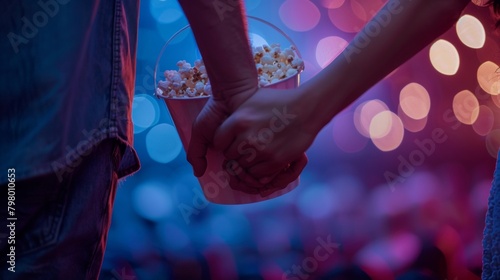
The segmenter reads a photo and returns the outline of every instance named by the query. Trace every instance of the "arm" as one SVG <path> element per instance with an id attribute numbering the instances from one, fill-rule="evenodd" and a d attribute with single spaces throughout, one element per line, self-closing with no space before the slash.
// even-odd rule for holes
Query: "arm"
<path id="1" fill-rule="evenodd" d="M 189 22 L 205 64 L 212 88 L 213 96 L 207 103 L 194 124 L 187 159 L 193 165 L 195 176 L 202 176 L 206 169 L 206 154 L 216 129 L 222 123 L 226 116 L 257 90 L 257 74 L 247 35 L 242 3 L 237 0 L 178 0 Z"/>
<path id="2" fill-rule="evenodd" d="M 223 101 L 229 105 L 231 110 L 237 107 L 238 103 L 235 103 L 235 96 L 240 94 L 257 91 L 257 73 L 248 38 L 243 4 L 237 0 L 179 0 L 185 14 L 188 19 L 205 64 L 212 88 L 214 99 Z"/>
<path id="3" fill-rule="evenodd" d="M 389 0 L 388 2 L 333 62 L 320 73 L 297 89 L 281 93 L 267 89 L 260 89 L 234 112 L 222 125 L 215 136 L 215 142 L 219 149 L 224 150 L 227 158 L 237 160 L 240 165 L 248 169 L 251 174 L 265 183 L 271 181 L 275 174 L 287 166 L 291 161 L 309 148 L 317 134 L 331 119 L 376 83 L 426 46 L 451 27 L 470 0 Z M 288 113 L 296 116 L 283 130 L 273 135 L 273 140 L 255 154 L 243 157 L 241 151 L 242 143 L 247 139 L 258 134 L 259 130 L 269 126 L 269 122 L 273 117 L 273 108 L 286 108 Z M 366 34 L 373 34 L 374 26 L 380 27 L 375 35 L 369 37 L 368 44 L 360 45 L 361 39 Z M 378 22 L 384 19 L 384 27 Z"/>
<path id="4" fill-rule="evenodd" d="M 188 151 L 188 160 L 193 166 L 195 175 L 199 177 L 204 174 L 207 164 L 205 156 L 208 148 L 211 144 L 216 130 L 226 118 L 232 112 L 257 91 L 257 73 L 248 38 L 242 2 L 238 0 L 179 0 L 185 14 L 189 21 L 205 64 L 212 88 L 213 95 L 195 121 Z M 298 176 L 306 164 L 307 158 L 303 153 L 292 160 L 289 168 L 276 178 L 274 186 L 278 189 L 284 187 Z M 230 184 L 233 188 L 249 192 L 255 192 L 255 188 L 250 190 L 247 186 L 262 187 L 262 185 L 247 174 L 245 170 L 237 176 L 232 176 Z M 246 182 L 242 185 L 237 179 L 242 179 Z"/>
<path id="5" fill-rule="evenodd" d="M 310 81 L 304 85 L 304 94 L 307 94 L 309 100 L 317 102 L 310 104 L 319 110 L 321 120 L 315 128 L 318 132 L 325 125 L 336 115 L 376 83 L 417 53 L 450 28 L 458 19 L 462 11 L 470 1 L 463 0 L 390 0 L 354 39 L 338 58 Z M 369 36 L 370 30 L 375 30 L 374 26 L 380 27 L 380 33 L 376 36 Z M 361 47 L 360 41 L 367 37 L 369 41 L 366 47 Z M 390 22 L 384 27 L 379 23 L 385 20 L 390 15 Z"/>

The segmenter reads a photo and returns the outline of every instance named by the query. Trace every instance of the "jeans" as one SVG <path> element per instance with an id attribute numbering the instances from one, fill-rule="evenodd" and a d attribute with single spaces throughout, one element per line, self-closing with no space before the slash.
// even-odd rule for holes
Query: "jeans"
<path id="1" fill-rule="evenodd" d="M 95 147 L 92 153 L 83 158 L 79 165 L 61 182 L 53 173 L 21 181 L 15 182 L 15 245 L 7 244 L 7 238 L 10 234 L 0 236 L 1 260 L 1 279 L 97 279 L 99 274 L 105 248 L 118 179 L 117 171 L 122 157 L 124 147 L 114 140 L 105 140 Z M 7 186 L 1 188 L 1 202 L 0 212 L 2 216 L 2 223 L 7 222 Z M 15 272 L 10 271 L 11 264 L 5 261 L 11 250 L 14 245 L 15 257 Z"/>

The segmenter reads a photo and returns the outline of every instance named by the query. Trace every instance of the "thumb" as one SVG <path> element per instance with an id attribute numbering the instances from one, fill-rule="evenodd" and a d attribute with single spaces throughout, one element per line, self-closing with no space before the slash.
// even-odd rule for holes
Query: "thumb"
<path id="1" fill-rule="evenodd" d="M 206 155 L 209 144 L 205 137 L 203 137 L 201 129 L 197 129 L 197 125 L 196 121 L 193 127 L 187 155 L 187 159 L 189 163 L 193 166 L 194 174 L 197 177 L 201 177 L 205 172 L 207 165 Z"/>
<path id="2" fill-rule="evenodd" d="M 210 99 L 201 111 L 193 125 L 191 137 L 188 150 L 187 158 L 193 167 L 195 176 L 199 177 L 203 175 L 207 167 L 207 163 L 206 156 L 208 148 L 211 144 L 216 130 L 224 120 L 226 116 L 225 110 L 221 103 L 218 103 Z"/>

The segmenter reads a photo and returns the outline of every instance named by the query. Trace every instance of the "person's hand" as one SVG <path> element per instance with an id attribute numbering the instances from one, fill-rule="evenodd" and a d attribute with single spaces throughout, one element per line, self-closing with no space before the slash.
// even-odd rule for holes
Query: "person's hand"
<path id="1" fill-rule="evenodd" d="M 187 160 L 193 167 L 195 176 L 200 177 L 204 174 L 207 166 L 206 155 L 208 148 L 212 143 L 215 132 L 231 112 L 235 110 L 239 106 L 258 90 L 256 85 L 235 94 L 226 100 L 216 100 L 210 98 L 194 122 L 189 147 L 187 153 Z"/>
<path id="2" fill-rule="evenodd" d="M 243 169 L 235 162 L 236 171 L 230 170 L 228 173 L 233 176 L 229 176 L 229 184 L 232 189 L 238 190 L 252 194 L 259 194 L 263 197 L 267 197 L 273 193 L 287 187 L 292 182 L 298 178 L 308 161 L 306 154 L 304 152 L 298 159 L 288 164 L 286 168 L 273 175 L 269 182 L 264 184 L 256 180 L 247 170 Z"/>
<path id="3" fill-rule="evenodd" d="M 296 179 L 307 163 L 307 158 L 304 153 L 312 143 L 318 131 L 312 123 L 314 115 L 314 107 L 301 97 L 302 93 L 300 88 L 288 90 L 280 90 L 265 88 L 261 88 L 240 106 L 221 124 L 214 137 L 215 148 L 222 151 L 227 159 L 237 163 L 240 174 L 237 175 L 240 186 L 245 184 L 256 187 L 254 179 L 271 191 L 279 186 L 284 187 L 290 182 Z"/>

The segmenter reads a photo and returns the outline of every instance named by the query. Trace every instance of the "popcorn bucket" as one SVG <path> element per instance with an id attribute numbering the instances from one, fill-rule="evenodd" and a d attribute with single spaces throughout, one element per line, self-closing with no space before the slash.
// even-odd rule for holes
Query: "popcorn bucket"
<path id="1" fill-rule="evenodd" d="M 280 196 L 293 190 L 299 184 L 299 178 L 289 184 L 284 188 L 265 196 L 258 194 L 249 194 L 237 190 L 233 190 L 229 185 L 229 176 L 233 176 L 222 167 L 226 157 L 219 151 L 209 149 L 206 156 L 207 160 L 207 169 L 205 173 L 202 177 L 198 178 L 204 194 L 208 201 L 219 204 L 241 204 L 252 203 L 266 200 Z M 195 42 L 194 37 L 188 25 L 176 32 L 165 44 L 159 55 L 155 68 L 155 86 L 158 87 L 158 81 L 161 79 L 163 71 L 175 69 L 176 62 L 179 60 L 193 61 L 201 58 Z M 184 148 L 187 152 L 191 136 L 192 126 L 198 115 L 210 97 L 206 96 L 184 97 L 168 97 L 154 93 L 160 98 L 164 100 L 172 118 L 174 125 L 178 132 Z M 261 19 L 250 16 L 248 16 L 248 21 L 250 36 L 260 40 L 263 36 L 251 34 L 264 34 L 264 36 L 269 36 L 269 31 L 277 32 L 282 42 L 272 42 L 273 43 L 286 43 L 292 46 L 295 46 L 290 38 L 275 26 Z M 289 89 L 298 87 L 300 82 L 300 72 L 295 75 L 281 80 L 279 82 L 268 85 L 269 88 L 282 89 Z M 178 44 L 179 51 L 175 51 L 177 57 L 175 58 L 164 54 L 166 50 L 172 46 L 172 44 Z M 258 33 L 252 33 L 253 27 L 256 27 Z M 299 58 L 300 56 L 299 50 L 295 50 Z M 254 40 L 253 45 L 261 43 Z M 259 29 L 259 24 L 265 28 Z M 179 56 L 178 52 L 185 56 Z M 275 40 L 276 35 L 271 38 Z"/>

